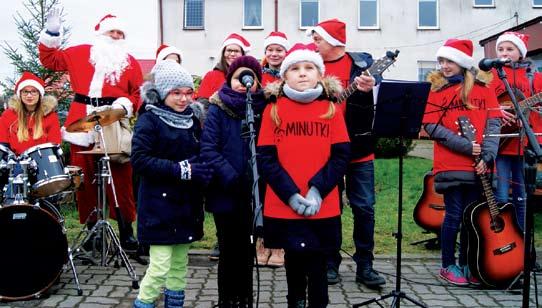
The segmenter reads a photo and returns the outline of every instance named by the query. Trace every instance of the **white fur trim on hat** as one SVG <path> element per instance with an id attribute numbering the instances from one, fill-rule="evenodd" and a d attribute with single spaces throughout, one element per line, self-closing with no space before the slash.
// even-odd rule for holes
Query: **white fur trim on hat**
<path id="1" fill-rule="evenodd" d="M 180 50 L 173 46 L 169 46 L 167 47 L 162 49 L 158 54 L 156 58 L 156 62 L 159 62 L 164 60 L 167 56 L 171 54 L 175 54 L 179 56 L 179 57 L 181 61 L 182 57 Z"/>
<path id="2" fill-rule="evenodd" d="M 281 46 L 285 48 L 286 50 L 287 51 L 290 47 L 290 45 L 287 39 L 284 38 L 279 36 L 268 36 L 264 41 L 264 49 L 266 49 L 269 45 L 276 44 Z"/>
<path id="3" fill-rule="evenodd" d="M 53 36 L 47 33 L 46 34 L 46 29 L 43 29 L 40 33 L 39 37 L 38 42 L 44 45 L 49 48 L 58 48 L 61 46 L 62 38 L 62 33 L 61 33 L 57 36 Z"/>
<path id="4" fill-rule="evenodd" d="M 311 51 L 307 49 L 299 50 L 294 51 L 287 55 L 281 65 L 280 71 L 280 75 L 283 80 L 286 72 L 290 66 L 297 63 L 306 61 L 314 63 L 317 67 L 323 76 L 325 72 L 325 68 L 324 63 L 322 57 L 318 53 Z"/>
<path id="5" fill-rule="evenodd" d="M 230 38 L 226 40 L 222 43 L 223 48 L 231 44 L 235 44 L 241 47 L 246 55 L 251 49 L 250 47 L 243 44 L 243 42 L 238 39 L 234 38 Z"/>
<path id="6" fill-rule="evenodd" d="M 455 48 L 447 46 L 443 46 L 438 49 L 436 56 L 437 58 L 442 57 L 450 60 L 456 63 L 460 66 L 466 69 L 469 69 L 474 66 L 474 59 L 461 51 Z"/>
<path id="7" fill-rule="evenodd" d="M 344 46 L 346 45 L 333 37 L 324 29 L 320 26 L 318 26 L 307 29 L 306 35 L 311 36 L 313 32 L 315 32 L 319 34 L 326 41 L 333 46 Z"/>
<path id="8" fill-rule="evenodd" d="M 42 85 L 38 82 L 36 80 L 28 79 L 23 81 L 18 84 L 17 93 L 18 96 L 21 97 L 20 93 L 23 88 L 27 86 L 31 86 L 37 89 L 42 97 L 44 96 L 44 89 Z"/>
<path id="9" fill-rule="evenodd" d="M 119 30 L 123 32 L 125 39 L 126 37 L 126 30 L 125 26 L 119 19 L 119 18 L 115 16 L 116 17 L 110 17 L 106 18 L 99 23 L 99 29 L 95 31 L 99 34 L 103 34 L 109 31 L 114 30 Z"/>
<path id="10" fill-rule="evenodd" d="M 504 34 L 498 37 L 496 44 L 496 50 L 497 50 L 500 43 L 507 41 L 512 42 L 519 50 L 522 57 L 525 58 L 527 53 L 527 47 L 523 41 L 517 36 L 513 34 Z"/>

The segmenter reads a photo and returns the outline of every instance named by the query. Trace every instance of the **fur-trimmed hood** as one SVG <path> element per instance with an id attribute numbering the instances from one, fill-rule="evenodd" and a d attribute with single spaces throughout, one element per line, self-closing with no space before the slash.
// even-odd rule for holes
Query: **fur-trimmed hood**
<path id="1" fill-rule="evenodd" d="M 143 83 L 140 89 L 140 93 L 142 101 L 146 104 L 152 104 L 157 105 L 163 102 L 160 97 L 153 81 L 147 81 Z M 197 100 L 193 100 L 191 104 L 189 105 L 193 111 L 195 117 L 199 119 L 203 123 L 206 115 L 206 111 L 203 104 Z"/>
<path id="2" fill-rule="evenodd" d="M 431 91 L 435 92 L 445 88 L 449 85 L 448 81 L 440 71 L 436 70 L 429 73 L 426 80 L 431 83 Z M 476 70 L 475 78 L 476 83 L 488 87 L 493 79 L 493 75 L 489 72 L 485 72 L 480 70 Z"/>
<path id="3" fill-rule="evenodd" d="M 333 101 L 340 95 L 343 90 L 343 88 L 339 79 L 333 76 L 327 76 L 322 79 L 322 84 L 324 91 L 324 95 L 329 99 Z M 277 80 L 277 81 L 270 83 L 265 87 L 264 92 L 266 99 L 272 101 L 276 100 L 279 97 L 284 95 L 282 88 L 283 84 L 283 80 Z"/>
<path id="4" fill-rule="evenodd" d="M 56 110 L 58 103 L 57 99 L 54 96 L 46 95 L 41 98 L 41 102 L 40 107 L 43 111 L 45 116 L 52 112 Z M 10 108 L 16 111 L 17 111 L 21 108 L 23 104 L 21 100 L 17 95 L 14 95 L 9 99 L 8 104 L 8 108 Z"/>

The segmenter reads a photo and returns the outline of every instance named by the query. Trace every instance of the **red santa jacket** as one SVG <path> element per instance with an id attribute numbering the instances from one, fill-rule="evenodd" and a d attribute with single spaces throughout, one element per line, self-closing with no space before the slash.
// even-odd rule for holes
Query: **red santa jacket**
<path id="1" fill-rule="evenodd" d="M 94 98 L 107 97 L 119 98 L 112 105 L 119 104 L 123 106 L 128 110 L 136 111 L 140 104 L 140 99 L 139 88 L 143 81 L 141 69 L 138 62 L 130 54 L 128 60 L 128 64 L 122 73 L 119 81 L 114 84 L 107 80 L 101 75 L 96 73 L 94 66 L 90 61 L 90 51 L 92 46 L 87 44 L 79 45 L 63 49 L 60 48 L 61 36 L 52 36 L 43 31 L 40 36 L 39 41 L 39 57 L 43 66 L 54 71 L 66 71 L 69 73 L 72 90 L 76 93 Z M 92 106 L 73 101 L 71 105 L 64 126 L 68 126 L 93 111 Z M 84 142 L 80 143 L 82 134 L 78 133 L 73 134 L 63 131 L 62 135 L 65 140 L 77 144 L 85 146 Z M 94 90 L 90 89 L 91 84 L 95 85 Z"/>
<path id="2" fill-rule="evenodd" d="M 537 93 L 542 92 L 542 74 L 535 72 L 533 80 L 534 93 L 532 93 L 529 79 L 527 75 L 526 68 L 518 68 L 514 69 L 505 65 L 504 70 L 506 74 L 506 78 L 512 88 L 521 91 L 526 99 Z M 499 102 L 506 105 L 511 106 L 510 99 L 503 82 L 499 78 L 496 70 L 492 69 L 493 79 L 491 86 L 498 98 Z M 519 146 L 519 138 L 508 138 L 501 146 L 499 150 L 499 155 L 523 155 L 523 146 Z M 534 132 L 542 133 L 542 116 L 535 112 L 531 112 L 529 116 L 529 121 Z M 517 96 L 518 101 L 522 100 L 521 96 Z M 538 141 L 542 142 L 542 137 L 538 137 Z M 527 143 L 526 138 L 523 142 Z"/>
<path id="3" fill-rule="evenodd" d="M 61 144 L 61 137 L 59 119 L 55 109 L 57 105 L 57 102 L 55 98 L 51 96 L 46 96 L 42 99 L 41 106 L 45 115 L 42 122 L 43 134 L 38 140 L 33 138 L 34 117 L 28 116 L 29 139 L 27 141 L 19 142 L 17 135 L 19 127 L 17 114 L 14 108 L 22 103 L 19 98 L 14 96 L 9 101 L 9 108 L 4 111 L 0 117 L 0 143 L 7 143 L 14 152 L 19 155 L 28 149 L 39 144 L 48 143 Z"/>
<path id="4" fill-rule="evenodd" d="M 222 70 L 214 69 L 207 73 L 202 80 L 197 94 L 197 98 L 201 98 L 208 99 L 217 91 L 221 88 L 222 84 L 226 81 L 225 74 Z"/>

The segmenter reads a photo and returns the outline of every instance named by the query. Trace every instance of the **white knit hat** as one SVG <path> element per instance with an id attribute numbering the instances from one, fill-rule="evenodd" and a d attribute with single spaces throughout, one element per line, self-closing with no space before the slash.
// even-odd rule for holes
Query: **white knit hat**
<path id="1" fill-rule="evenodd" d="M 323 60 L 321 56 L 316 51 L 316 46 L 312 43 L 307 45 L 300 43 L 296 43 L 288 52 L 284 60 L 281 65 L 280 71 L 280 75 L 283 80 L 286 72 L 290 66 L 297 63 L 306 61 L 314 63 L 319 70 L 323 76 L 325 72 L 325 68 Z"/>
<path id="2" fill-rule="evenodd" d="M 179 64 L 175 61 L 171 60 L 166 60 L 157 63 L 153 68 L 151 72 L 154 78 L 154 83 L 157 90 L 162 100 L 166 98 L 170 91 L 174 89 L 185 87 L 189 88 L 194 89 L 193 79 L 189 72 L 185 69 Z"/>

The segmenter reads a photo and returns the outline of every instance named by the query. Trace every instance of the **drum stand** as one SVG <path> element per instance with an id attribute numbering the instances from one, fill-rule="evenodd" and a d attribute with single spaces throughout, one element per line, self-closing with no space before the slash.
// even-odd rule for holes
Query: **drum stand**
<path id="1" fill-rule="evenodd" d="M 132 280 L 132 287 L 137 290 L 139 287 L 137 274 L 132 266 L 126 253 L 121 246 L 120 241 L 110 223 L 107 221 L 105 216 L 107 203 L 106 188 L 106 184 L 110 184 L 112 189 L 115 205 L 118 209 L 118 204 L 115 187 L 111 171 L 109 154 L 108 155 L 101 125 L 97 122 L 94 129 L 99 135 L 100 140 L 103 146 L 103 156 L 98 161 L 98 169 L 96 174 L 97 194 L 97 205 L 87 220 L 95 213 L 97 218 L 97 222 L 89 231 L 86 225 L 77 236 L 74 243 L 77 243 L 84 233 L 86 234 L 82 241 L 75 245 L 73 249 L 76 253 L 76 257 L 90 262 L 96 265 L 95 258 L 99 253 L 99 264 L 104 267 L 108 266 L 114 259 L 114 268 L 120 268 L 119 259 L 127 271 Z M 92 243 L 92 251 L 87 251 L 83 248 L 83 244 L 89 241 Z M 101 243 L 97 243 L 94 239 L 101 237 Z M 122 217 L 117 217 L 117 219 L 122 219 Z"/>

